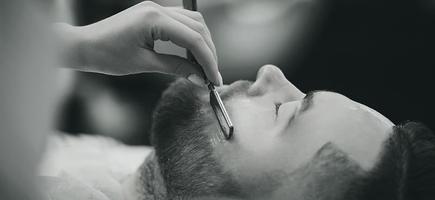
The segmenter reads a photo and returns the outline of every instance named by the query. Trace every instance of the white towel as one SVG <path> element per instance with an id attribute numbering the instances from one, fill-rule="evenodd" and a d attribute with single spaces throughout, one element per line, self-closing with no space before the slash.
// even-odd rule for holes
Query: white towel
<path id="1" fill-rule="evenodd" d="M 122 144 L 110 138 L 102 136 L 91 136 L 87 135 L 79 136 L 68 136 L 59 134 L 50 136 L 48 141 L 46 153 L 40 168 L 40 172 L 43 192 L 50 200 L 68 200 L 72 199 L 89 200 L 123 200 L 121 185 L 128 176 L 133 174 L 142 163 L 153 148 L 142 146 L 130 146 Z"/>

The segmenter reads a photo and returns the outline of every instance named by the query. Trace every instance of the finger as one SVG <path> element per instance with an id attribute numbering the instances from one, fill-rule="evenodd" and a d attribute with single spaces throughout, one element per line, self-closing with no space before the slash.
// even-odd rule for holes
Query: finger
<path id="1" fill-rule="evenodd" d="M 178 7 L 169 7 L 168 10 L 173 11 L 168 13 L 175 19 L 188 26 L 196 31 L 202 35 L 205 35 L 205 38 L 207 38 L 207 43 L 212 51 L 217 61 L 217 57 L 216 48 L 213 42 L 210 31 L 204 19 L 200 13 L 188 10 Z"/>
<path id="2" fill-rule="evenodd" d="M 178 7 L 170 7 L 167 9 L 170 9 L 178 13 L 186 16 L 202 24 L 203 24 L 204 27 L 206 27 L 207 34 L 211 37 L 211 33 L 201 13 L 196 11 L 193 11 Z"/>
<path id="3" fill-rule="evenodd" d="M 201 23 L 205 24 L 205 21 L 201 13 L 197 11 L 193 11 L 181 8 L 182 7 L 172 7 L 168 8 L 171 9 L 182 14 L 191 18 Z"/>
<path id="4" fill-rule="evenodd" d="M 190 50 L 205 73 L 207 78 L 216 85 L 221 85 L 222 83 L 220 79 L 217 63 L 214 58 L 213 54 L 202 35 L 191 29 L 185 25 L 180 22 L 169 17 L 165 17 L 162 22 L 158 23 L 154 26 L 152 30 L 153 34 L 155 40 L 159 39 L 164 40 L 169 40 L 182 47 Z"/>
<path id="5" fill-rule="evenodd" d="M 143 63 L 148 63 L 147 71 L 152 72 L 156 72 L 181 76 L 186 78 L 194 74 L 200 77 L 202 86 L 204 86 L 205 81 L 203 72 L 201 71 L 200 66 L 196 64 L 191 62 L 186 59 L 179 56 L 173 55 L 160 54 L 153 51 L 147 51 L 143 53 Z M 194 82 L 198 84 L 198 81 Z"/>
<path id="6" fill-rule="evenodd" d="M 193 75 L 190 75 L 186 78 L 197 85 L 199 85 L 203 87 L 203 88 L 207 88 L 206 84 L 204 84 L 204 79 L 203 79 L 196 74 L 191 74 Z"/>
<path id="7" fill-rule="evenodd" d="M 178 21 L 184 24 L 190 28 L 194 30 L 200 34 L 204 37 L 207 44 L 211 50 L 216 60 L 217 60 L 217 55 L 215 46 L 212 40 L 210 32 L 208 28 L 205 23 L 203 23 L 187 16 L 182 14 L 181 12 L 177 12 L 176 10 L 182 10 L 179 8 L 169 8 L 164 12 L 168 15 Z"/>

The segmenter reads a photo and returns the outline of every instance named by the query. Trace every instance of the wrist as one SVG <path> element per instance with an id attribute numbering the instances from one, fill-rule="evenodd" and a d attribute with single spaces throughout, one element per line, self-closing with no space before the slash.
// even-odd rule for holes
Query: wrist
<path id="1" fill-rule="evenodd" d="M 88 63 L 87 54 L 89 46 L 88 41 L 85 36 L 86 36 L 82 27 L 78 27 L 63 23 L 55 23 L 54 28 L 59 40 L 60 48 L 60 55 L 61 61 L 64 66 L 69 68 L 80 69 L 84 68 Z"/>

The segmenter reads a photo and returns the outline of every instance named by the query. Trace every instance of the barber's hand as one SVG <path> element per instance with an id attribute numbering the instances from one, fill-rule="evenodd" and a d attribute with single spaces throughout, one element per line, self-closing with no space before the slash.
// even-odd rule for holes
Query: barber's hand
<path id="1" fill-rule="evenodd" d="M 217 85 L 222 85 L 222 78 L 218 70 L 216 51 L 208 29 L 201 14 L 196 12 L 174 7 L 163 7 L 150 1 L 146 1 L 138 4 L 113 16 L 93 24 L 82 27 L 74 27 L 63 24 L 58 26 L 62 29 L 67 29 L 77 37 L 80 44 L 68 45 L 73 47 L 72 52 L 78 52 L 78 54 L 68 58 L 73 64 L 82 66 L 70 66 L 70 67 L 86 71 L 91 71 L 115 75 L 122 75 L 146 72 L 157 72 L 181 75 L 186 77 L 192 74 L 197 74 L 202 78 L 201 65 L 205 74 L 210 81 Z M 170 41 L 191 51 L 200 65 L 189 62 L 187 59 L 174 55 L 167 55 L 158 53 L 153 50 L 155 40 Z"/>

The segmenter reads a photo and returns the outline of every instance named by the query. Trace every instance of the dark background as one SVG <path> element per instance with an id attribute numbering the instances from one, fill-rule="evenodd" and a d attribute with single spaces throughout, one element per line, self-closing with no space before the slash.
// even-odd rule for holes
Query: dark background
<path id="1" fill-rule="evenodd" d="M 435 83 L 435 61 L 433 55 L 435 51 L 435 1 L 409 0 L 328 0 L 322 7 L 323 13 L 316 23 L 315 30 L 304 44 L 303 51 L 290 59 L 284 55 L 272 62 L 282 69 L 288 78 L 303 91 L 318 89 L 326 89 L 339 92 L 378 111 L 396 123 L 408 120 L 421 121 L 431 128 L 435 129 L 435 99 L 433 94 Z M 155 74 L 144 74 L 122 77 L 117 77 L 87 73 L 79 73 L 72 89 L 62 103 L 59 113 L 61 117 L 57 124 L 60 130 L 74 134 L 83 133 L 109 135 L 129 144 L 149 144 L 148 134 L 151 121 L 151 113 L 161 93 L 173 79 L 173 77 Z M 135 122 L 128 129 L 109 134 L 99 126 L 96 126 L 87 111 L 93 100 L 102 90 L 108 91 L 120 101 L 129 105 L 136 111 L 131 117 Z M 135 1 L 112 1 L 78 0 L 75 5 L 77 25 L 85 25 L 112 15 L 136 3 Z M 213 16 L 213 11 L 209 11 L 210 15 L 203 14 L 212 32 L 216 32 L 214 22 L 221 19 Z M 226 84 L 237 79 L 230 75 L 231 71 L 227 70 L 223 74 Z M 218 53 L 226 50 L 220 48 L 216 39 Z M 255 75 L 250 75 L 248 79 L 255 80 Z M 219 66 L 228 69 L 234 66 Z M 198 5 L 201 9 L 201 0 Z M 81 92 L 84 90 L 92 92 Z"/>

